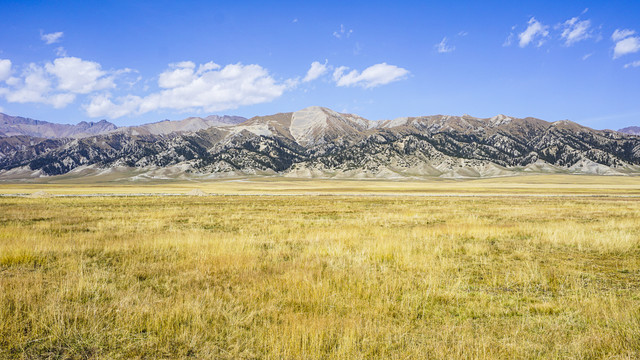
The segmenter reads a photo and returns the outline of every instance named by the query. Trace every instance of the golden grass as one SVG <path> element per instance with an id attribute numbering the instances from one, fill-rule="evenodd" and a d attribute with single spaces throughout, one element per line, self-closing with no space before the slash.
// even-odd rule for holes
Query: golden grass
<path id="1" fill-rule="evenodd" d="M 32 198 L 0 197 L 0 358 L 238 358 L 263 359 L 476 358 L 481 359 L 584 358 L 640 359 L 640 202 L 633 198 L 546 198 L 512 197 L 493 198 L 294 196 Z"/>
<path id="2" fill-rule="evenodd" d="M 215 194 L 256 195 L 389 195 L 520 195 L 528 194 L 539 195 L 611 195 L 640 196 L 640 176 L 614 176 L 560 175 L 535 175 L 477 179 L 456 180 L 435 178 L 423 180 L 371 180 L 305 179 L 278 177 L 255 177 L 201 181 L 169 180 L 142 182 L 121 181 L 117 182 L 97 180 L 91 183 L 84 182 L 80 180 L 55 177 L 36 179 L 31 182 L 7 183 L 0 182 L 0 194 L 31 194 L 39 190 L 58 195 L 83 194 L 188 194 L 191 190 L 196 189 Z"/>

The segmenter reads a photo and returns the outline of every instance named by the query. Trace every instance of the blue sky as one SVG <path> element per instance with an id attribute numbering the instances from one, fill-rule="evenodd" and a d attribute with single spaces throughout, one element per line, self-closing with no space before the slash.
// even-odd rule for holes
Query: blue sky
<path id="1" fill-rule="evenodd" d="M 373 2 L 233 2 L 211 1 L 168 2 L 162 1 L 0 1 L 4 27 L 0 33 L 0 112 L 67 124 L 105 118 L 121 126 L 212 114 L 233 114 L 247 117 L 293 111 L 315 104 L 377 120 L 406 116 L 442 114 L 488 117 L 501 113 L 519 117 L 533 116 L 550 121 L 569 119 L 598 129 L 640 125 L 640 1 L 545 1 Z"/>

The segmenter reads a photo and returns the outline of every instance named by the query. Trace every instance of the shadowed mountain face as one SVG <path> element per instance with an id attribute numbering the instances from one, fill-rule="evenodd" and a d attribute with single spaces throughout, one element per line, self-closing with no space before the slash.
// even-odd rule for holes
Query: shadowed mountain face
<path id="1" fill-rule="evenodd" d="M 259 174 L 276 174 L 305 177 L 422 177 L 426 176 L 459 177 L 497 176 L 526 172 L 553 172 L 599 174 L 640 174 L 640 138 L 613 131 L 594 130 L 569 121 L 549 122 L 532 118 L 517 119 L 502 115 L 484 119 L 467 116 L 449 116 L 441 115 L 405 118 L 375 122 L 350 114 L 341 114 L 322 107 L 311 107 L 296 112 L 256 117 L 241 123 L 216 125 L 194 132 L 156 132 L 151 129 L 119 131 L 85 138 L 61 140 L 57 144 L 37 142 L 31 144 L 25 139 L 0 158 L 0 177 L 13 178 L 47 175 L 103 173 L 131 169 L 147 177 L 174 177 L 178 176 L 211 177 Z M 41 151 L 33 150 L 39 144 Z"/>
<path id="2" fill-rule="evenodd" d="M 636 126 L 629 126 L 631 127 L 626 127 L 619 130 L 617 131 L 624 133 L 634 135 L 640 135 L 640 127 Z"/>

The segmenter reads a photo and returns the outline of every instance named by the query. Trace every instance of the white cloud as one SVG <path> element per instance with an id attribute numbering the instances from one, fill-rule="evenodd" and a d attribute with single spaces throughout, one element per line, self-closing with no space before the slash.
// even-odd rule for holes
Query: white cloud
<path id="1" fill-rule="evenodd" d="M 302 81 L 304 82 L 308 82 L 316 79 L 323 75 L 329 70 L 327 65 L 327 61 L 323 64 L 319 62 L 315 61 L 311 64 L 311 66 L 306 75 L 303 79 Z"/>
<path id="2" fill-rule="evenodd" d="M 513 41 L 515 35 L 512 33 L 510 33 L 508 37 L 505 40 L 502 45 L 503 47 L 507 47 L 511 45 Z"/>
<path id="3" fill-rule="evenodd" d="M 32 63 L 22 74 L 23 78 L 13 78 L 9 79 L 12 86 L 19 87 L 17 91 L 10 92 L 6 95 L 8 101 L 21 103 L 28 102 L 45 102 L 43 99 L 43 94 L 51 90 L 51 82 L 47 77 L 43 68 Z"/>
<path id="4" fill-rule="evenodd" d="M 640 51 L 640 37 L 628 37 L 617 42 L 614 48 L 614 59 L 624 55 L 634 53 Z"/>
<path id="5" fill-rule="evenodd" d="M 636 67 L 640 67 L 640 60 L 636 61 L 635 61 L 624 65 L 624 68 Z"/>
<path id="6" fill-rule="evenodd" d="M 8 87 L 0 89 L 0 96 L 4 97 L 8 102 L 23 103 L 38 103 L 51 105 L 55 108 L 63 108 L 75 101 L 78 94 L 87 94 L 116 87 L 114 80 L 116 76 L 133 71 L 129 69 L 113 71 L 103 71 L 99 63 L 72 57 L 62 57 L 56 59 L 52 62 L 48 62 L 43 65 L 32 63 L 24 67 L 22 73 L 18 76 L 10 76 L 4 80 Z M 11 62 L 0 61 L 0 67 L 5 66 L 6 62 Z"/>
<path id="7" fill-rule="evenodd" d="M 640 37 L 634 35 L 637 33 L 633 30 L 626 29 L 620 30 L 621 29 L 616 29 L 610 38 L 615 42 L 614 53 L 613 58 L 615 59 L 621 56 L 628 54 L 634 53 L 640 51 Z"/>
<path id="8" fill-rule="evenodd" d="M 514 32 L 517 26 L 515 25 L 511 27 L 511 31 L 509 35 L 505 40 L 502 45 L 503 47 L 507 47 L 511 45 L 515 36 Z"/>
<path id="9" fill-rule="evenodd" d="M 574 17 L 562 23 L 563 30 L 561 34 L 561 38 L 565 40 L 565 45 L 570 46 L 577 42 L 590 38 L 591 34 L 589 30 L 591 26 L 590 20 L 586 20 L 580 21 L 578 17 Z"/>
<path id="10" fill-rule="evenodd" d="M 451 52 L 455 50 L 455 47 L 447 44 L 447 37 L 444 37 L 441 42 L 435 45 L 436 48 L 438 53 L 447 53 Z"/>
<path id="11" fill-rule="evenodd" d="M 271 101 L 281 96 L 287 88 L 287 83 L 277 83 L 269 74 L 267 70 L 258 65 L 229 64 L 223 67 L 211 62 L 200 66 L 196 72 L 195 65 L 191 62 L 184 62 L 170 65 L 170 68 L 161 74 L 158 83 L 164 90 L 142 97 L 131 95 L 118 98 L 114 103 L 109 95 L 105 94 L 94 96 L 89 104 L 84 106 L 85 110 L 90 117 L 104 117 L 115 118 L 130 114 L 141 114 L 160 109 L 185 110 L 193 110 L 198 109 L 210 112 L 234 109 L 240 106 L 257 104 Z"/>
<path id="12" fill-rule="evenodd" d="M 63 46 L 62 48 L 62 46 L 56 48 L 56 56 L 63 57 L 67 57 L 67 53 Z"/>
<path id="13" fill-rule="evenodd" d="M 96 62 L 87 61 L 74 57 L 65 57 L 55 59 L 53 63 L 44 64 L 47 72 L 57 77 L 59 90 L 67 91 L 72 93 L 83 94 L 115 87 L 113 76 L 106 76 L 107 72 L 103 71 L 100 64 Z"/>
<path id="14" fill-rule="evenodd" d="M 360 86 L 364 88 L 372 88 L 381 85 L 387 84 L 404 78 L 409 74 L 408 70 L 393 65 L 389 65 L 385 63 L 380 63 L 367 68 L 360 73 L 356 69 L 348 73 L 344 73 L 348 68 L 341 66 L 334 71 L 333 77 L 336 82 L 337 86 Z"/>
<path id="15" fill-rule="evenodd" d="M 528 27 L 523 32 L 518 35 L 519 39 L 519 46 L 523 48 L 530 44 L 534 40 L 538 39 L 537 47 L 540 47 L 544 42 L 545 38 L 549 36 L 548 26 L 544 25 L 532 17 L 528 23 Z"/>
<path id="16" fill-rule="evenodd" d="M 611 37 L 614 42 L 616 42 L 633 35 L 636 33 L 634 30 L 627 29 L 619 30 L 621 29 L 616 29 L 612 35 Z"/>
<path id="17" fill-rule="evenodd" d="M 22 80 L 20 78 L 16 77 L 10 77 L 4 81 L 11 86 L 19 86 Z"/>
<path id="18" fill-rule="evenodd" d="M 117 118 L 134 113 L 138 110 L 143 99 L 139 96 L 129 95 L 119 98 L 119 104 L 112 103 L 110 94 L 100 94 L 93 96 L 90 103 L 82 106 L 89 117 L 108 117 L 112 119 Z"/>
<path id="19" fill-rule="evenodd" d="M 583 61 L 588 59 L 589 58 L 594 54 L 592 53 L 587 53 L 589 54 L 585 54 L 582 58 Z"/>
<path id="20" fill-rule="evenodd" d="M 353 32 L 353 30 L 351 29 L 347 30 L 343 24 L 341 24 L 339 30 L 333 32 L 333 36 L 339 39 L 343 37 L 349 37 Z"/>
<path id="21" fill-rule="evenodd" d="M 63 35 L 63 32 L 55 32 L 53 33 L 49 33 L 47 34 L 41 33 L 41 40 L 43 40 L 47 45 L 52 44 L 58 42 Z"/>
<path id="22" fill-rule="evenodd" d="M 337 68 L 334 71 L 332 76 L 334 81 L 337 82 L 339 81 L 345 71 L 349 68 L 345 66 L 341 66 Z"/>
<path id="23" fill-rule="evenodd" d="M 196 76 L 194 72 L 195 67 L 195 63 L 188 61 L 184 61 L 182 62 L 169 65 L 172 70 L 166 70 L 160 74 L 158 81 L 158 85 L 162 88 L 173 88 L 186 85 L 193 81 L 193 78 Z"/>
<path id="24" fill-rule="evenodd" d="M 55 108 L 63 108 L 75 100 L 75 94 L 65 93 L 53 93 L 52 83 L 49 77 L 43 68 L 34 64 L 30 64 L 26 70 L 22 73 L 22 78 L 10 78 L 7 82 L 15 88 L 6 92 L 5 96 L 8 102 L 27 103 L 31 102 L 47 104 L 51 105 Z"/>
<path id="25" fill-rule="evenodd" d="M 10 60 L 6 59 L 0 59 L 0 81 L 3 81 L 9 78 L 11 74 L 11 70 L 12 64 Z"/>

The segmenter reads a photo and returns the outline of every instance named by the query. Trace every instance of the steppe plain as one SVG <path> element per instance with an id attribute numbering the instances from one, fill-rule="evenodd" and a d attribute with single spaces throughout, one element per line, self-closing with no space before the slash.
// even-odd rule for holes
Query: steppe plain
<path id="1" fill-rule="evenodd" d="M 202 182 L 166 181 L 140 183 L 62 178 L 44 183 L 0 183 L 0 358 L 196 358 L 299 359 L 516 358 L 640 359 L 640 177 L 534 175 L 476 180 L 379 181 L 249 178 Z"/>

